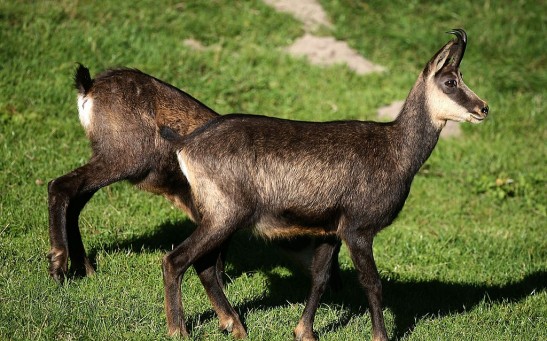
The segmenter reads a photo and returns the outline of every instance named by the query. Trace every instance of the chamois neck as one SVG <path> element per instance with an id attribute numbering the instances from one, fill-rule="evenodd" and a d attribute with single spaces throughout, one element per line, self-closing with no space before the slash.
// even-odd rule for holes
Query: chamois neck
<path id="1" fill-rule="evenodd" d="M 409 170 L 412 174 L 415 174 L 431 154 L 438 140 L 442 127 L 435 125 L 431 119 L 431 114 L 429 111 L 426 98 L 425 86 L 422 75 L 410 92 L 401 111 L 396 119 L 393 123 L 396 133 L 399 136 L 396 148 L 397 148 L 402 158 L 408 162 Z"/>

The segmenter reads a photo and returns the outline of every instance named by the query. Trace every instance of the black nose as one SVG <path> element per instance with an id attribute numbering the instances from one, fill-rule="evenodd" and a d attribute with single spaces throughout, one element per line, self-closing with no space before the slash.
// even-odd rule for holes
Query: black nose
<path id="1" fill-rule="evenodd" d="M 485 114 L 485 115 L 489 113 L 489 108 L 490 107 L 486 106 L 481 109 L 481 113 Z"/>

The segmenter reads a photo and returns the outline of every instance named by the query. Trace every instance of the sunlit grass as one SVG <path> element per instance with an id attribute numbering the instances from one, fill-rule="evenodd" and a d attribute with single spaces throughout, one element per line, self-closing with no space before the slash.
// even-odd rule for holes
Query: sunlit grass
<path id="1" fill-rule="evenodd" d="M 386 322 L 389 336 L 411 340 L 481 340 L 546 339 L 547 296 L 545 289 L 547 267 L 545 162 L 547 158 L 544 90 L 547 84 L 543 40 L 545 33 L 544 7 L 534 2 L 436 3 L 413 1 L 321 1 L 334 24 L 332 34 L 389 70 L 379 75 L 357 76 L 343 66 L 320 68 L 286 55 L 282 49 L 304 33 L 300 24 L 288 15 L 278 13 L 258 1 L 221 2 L 187 1 L 178 4 L 166 1 L 77 2 L 69 1 L 0 1 L 0 268 L 0 339 L 28 340 L 117 339 L 166 339 L 160 257 L 190 233 L 191 227 L 182 214 L 160 198 L 140 192 L 123 183 L 98 192 L 82 214 L 81 227 L 87 249 L 98 265 L 96 277 L 72 280 L 58 288 L 48 276 L 45 255 L 49 247 L 46 182 L 84 163 L 91 153 L 77 117 L 72 79 L 76 61 L 87 65 L 94 74 L 112 66 L 133 66 L 182 88 L 220 113 L 249 112 L 302 120 L 375 119 L 377 107 L 405 97 L 425 62 L 451 37 L 443 32 L 459 26 L 468 30 L 469 43 L 462 69 L 467 85 L 490 103 L 491 115 L 482 125 L 463 125 L 463 136 L 441 141 L 416 179 L 404 210 L 394 225 L 377 236 L 374 252 L 383 281 Z M 261 242 L 244 233 L 232 240 L 228 258 L 227 295 L 246 323 L 251 340 L 290 340 L 306 299 L 308 279 L 270 243 Z M 339 293 L 326 292 L 317 315 L 315 328 L 321 340 L 361 340 L 370 338 L 370 320 L 364 293 L 359 286 L 347 250 L 343 247 L 340 258 L 344 287 Z M 188 271 L 183 284 L 183 300 L 195 339 L 230 339 L 217 330 L 217 320 L 194 271 Z M 208 48 L 197 52 L 182 44 L 186 38 L 198 39 Z"/>

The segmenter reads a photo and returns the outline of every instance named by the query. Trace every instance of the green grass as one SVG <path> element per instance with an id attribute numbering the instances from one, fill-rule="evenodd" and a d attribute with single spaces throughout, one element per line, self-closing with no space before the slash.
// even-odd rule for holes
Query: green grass
<path id="1" fill-rule="evenodd" d="M 72 78 L 76 61 L 86 64 L 94 74 L 110 66 L 133 66 L 182 88 L 221 113 L 250 112 L 302 120 L 375 119 L 375 108 L 405 97 L 425 62 L 451 37 L 443 32 L 459 26 L 468 30 L 469 44 L 462 66 L 467 85 L 490 103 L 491 115 L 483 125 L 464 125 L 461 138 L 442 140 L 417 177 L 400 219 L 376 237 L 375 255 L 384 285 L 385 316 L 389 336 L 406 340 L 547 340 L 546 144 L 545 91 L 547 85 L 544 40 L 546 33 L 546 5 L 531 1 L 448 2 L 402 1 L 321 1 L 336 27 L 329 33 L 344 40 L 374 62 L 387 66 L 388 71 L 380 75 L 357 76 L 343 66 L 320 68 L 286 55 L 282 49 L 304 33 L 299 22 L 256 1 L 223 2 L 219 1 L 96 1 L 0 1 L 0 340 L 166 339 L 160 259 L 162 255 L 191 232 L 191 224 L 164 199 L 137 191 L 123 182 L 98 192 L 82 214 L 82 232 L 87 249 L 98 267 L 94 278 L 72 279 L 60 288 L 47 276 L 48 223 L 46 182 L 86 162 L 91 152 L 78 120 Z M 273 246 L 240 233 L 232 242 L 228 258 L 228 297 L 245 320 L 251 340 L 289 340 L 302 311 L 309 280 Z M 340 259 L 344 284 L 343 291 L 324 295 L 314 326 L 321 340 L 360 340 L 370 338 L 370 320 L 363 291 L 359 287 L 347 250 L 343 247 Z M 217 330 L 217 320 L 193 269 L 183 282 L 183 300 L 194 338 L 207 340 L 230 339 Z M 193 51 L 182 45 L 185 38 L 195 38 L 210 47 L 204 51 Z"/>

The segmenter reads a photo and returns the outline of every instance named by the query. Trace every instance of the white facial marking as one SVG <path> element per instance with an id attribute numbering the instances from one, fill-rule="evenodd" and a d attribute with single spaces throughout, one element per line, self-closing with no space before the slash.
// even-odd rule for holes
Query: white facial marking
<path id="1" fill-rule="evenodd" d="M 78 95 L 78 106 L 79 118 L 82 125 L 86 130 L 90 127 L 92 119 L 92 114 L 93 102 L 92 98 L 86 98 L 88 97 L 82 95 Z"/>
<path id="2" fill-rule="evenodd" d="M 466 108 L 453 100 L 433 83 L 432 79 L 428 85 L 428 94 L 427 103 L 433 122 L 442 126 L 448 120 L 459 122 L 461 122 L 469 120 L 470 114 Z"/>

